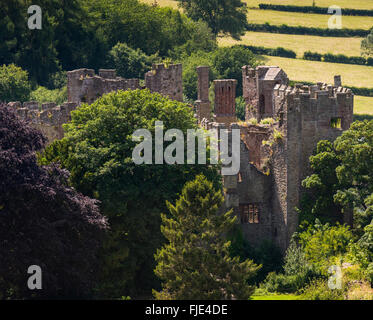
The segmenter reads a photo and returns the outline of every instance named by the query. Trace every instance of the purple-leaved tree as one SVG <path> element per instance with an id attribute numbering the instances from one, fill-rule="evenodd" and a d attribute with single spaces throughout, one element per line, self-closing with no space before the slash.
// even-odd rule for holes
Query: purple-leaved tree
<path id="1" fill-rule="evenodd" d="M 101 245 L 102 235 L 108 227 L 105 219 L 99 212 L 97 201 L 82 195 L 67 185 L 69 172 L 61 169 L 56 165 L 42 166 L 37 165 L 36 152 L 44 147 L 45 139 L 41 133 L 23 121 L 19 120 L 12 109 L 4 104 L 0 104 L 0 299 L 19 299 L 40 298 L 44 299 L 83 298 L 92 298 L 99 266 L 97 259 L 97 252 Z M 27 272 L 30 265 L 39 265 L 42 271 L 42 290 L 30 290 L 27 285 L 27 281 L 30 276 Z"/>

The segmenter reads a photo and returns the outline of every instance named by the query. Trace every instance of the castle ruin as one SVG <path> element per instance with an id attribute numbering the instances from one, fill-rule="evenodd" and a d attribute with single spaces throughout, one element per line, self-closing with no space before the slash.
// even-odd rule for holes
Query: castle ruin
<path id="1" fill-rule="evenodd" d="M 245 121 L 236 121 L 235 100 L 237 80 L 232 79 L 214 80 L 215 98 L 213 111 L 209 97 L 209 67 L 202 66 L 197 68 L 198 80 L 198 99 L 195 103 L 196 119 L 200 125 L 206 129 L 215 128 L 240 129 L 241 134 L 240 149 L 241 153 L 240 172 L 236 175 L 223 177 L 226 209 L 233 208 L 246 238 L 253 244 L 258 244 L 264 240 L 270 240 L 284 251 L 298 226 L 298 215 L 296 211 L 302 193 L 301 182 L 310 172 L 308 161 L 318 142 L 323 139 L 334 141 L 343 131 L 348 129 L 353 119 L 353 102 L 354 96 L 351 90 L 342 87 L 340 77 L 336 75 L 333 86 L 322 83 L 310 86 L 298 84 L 293 87 L 289 86 L 289 80 L 286 74 L 281 68 L 272 66 L 260 66 L 255 69 L 248 66 L 242 67 L 243 95 L 246 104 Z M 182 65 L 172 65 L 167 68 L 162 64 L 153 66 L 153 70 L 145 74 L 145 86 L 141 88 L 139 79 L 126 79 L 116 76 L 115 70 L 100 70 L 97 76 L 92 69 L 81 69 L 68 72 L 68 102 L 58 106 L 54 104 L 42 104 L 40 109 L 38 102 L 26 102 L 22 105 L 18 102 L 9 103 L 21 118 L 28 120 L 46 135 L 49 143 L 63 137 L 62 124 L 70 121 L 70 112 L 83 103 L 92 103 L 99 97 L 108 92 L 120 90 L 148 89 L 152 92 L 158 92 L 174 100 L 182 101 Z"/>

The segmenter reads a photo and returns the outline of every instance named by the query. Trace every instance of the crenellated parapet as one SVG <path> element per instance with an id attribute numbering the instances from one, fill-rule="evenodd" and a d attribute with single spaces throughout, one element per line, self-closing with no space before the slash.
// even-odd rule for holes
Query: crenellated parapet
<path id="1" fill-rule="evenodd" d="M 178 101 L 183 101 L 183 93 L 182 70 L 182 64 L 175 64 L 167 66 L 163 64 L 154 64 L 151 71 L 147 72 L 145 75 L 145 87 L 149 89 L 151 93 L 152 92 L 156 92 L 168 97 L 171 99 Z"/>
<path id="2" fill-rule="evenodd" d="M 134 90 L 140 88 L 140 84 L 139 79 L 125 79 L 121 77 L 117 77 L 114 69 L 99 69 L 99 75 L 95 75 L 94 69 L 78 69 L 67 72 L 67 81 L 68 101 L 76 103 L 79 105 L 82 103 L 86 103 L 90 104 L 100 97 L 104 94 L 114 91 L 123 90 Z"/>
<path id="3" fill-rule="evenodd" d="M 71 120 L 71 112 L 77 107 L 77 103 L 71 103 L 67 102 L 58 106 L 54 103 L 40 103 L 33 101 L 22 103 L 18 102 L 11 102 L 7 105 L 13 108 L 20 119 L 27 121 L 33 126 L 42 131 L 46 135 L 49 144 L 57 139 L 61 139 L 63 136 L 63 132 L 62 125 Z"/>

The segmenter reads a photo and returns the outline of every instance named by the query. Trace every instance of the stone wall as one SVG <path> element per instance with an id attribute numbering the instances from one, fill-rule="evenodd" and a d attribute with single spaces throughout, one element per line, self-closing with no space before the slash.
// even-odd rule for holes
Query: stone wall
<path id="1" fill-rule="evenodd" d="M 272 66 L 259 66 L 255 69 L 245 65 L 242 69 L 243 83 L 243 94 L 246 104 L 246 120 L 253 118 L 257 119 L 259 121 L 264 118 L 273 117 L 273 103 L 272 98 L 273 90 L 276 84 L 288 84 L 289 80 L 285 72 L 278 67 Z"/>
<path id="2" fill-rule="evenodd" d="M 236 92 L 237 80 L 231 79 L 225 79 L 223 80 L 214 80 L 215 96 L 215 106 L 214 111 L 216 118 L 216 122 L 221 123 L 225 123 L 228 127 L 232 123 L 237 121 L 235 111 L 235 104 Z"/>
<path id="3" fill-rule="evenodd" d="M 106 93 L 119 90 L 134 90 L 140 88 L 139 79 L 125 79 L 120 77 L 116 77 L 116 72 L 112 69 L 99 69 L 99 75 L 96 76 L 93 69 L 80 69 L 67 72 L 67 81 L 68 101 L 78 104 L 85 103 L 91 104 L 99 97 Z"/>
<path id="4" fill-rule="evenodd" d="M 145 86 L 152 92 L 157 92 L 174 100 L 183 101 L 183 94 L 182 71 L 182 65 L 180 64 L 171 65 L 167 67 L 163 64 L 153 64 L 153 69 L 145 74 Z"/>
<path id="5" fill-rule="evenodd" d="M 211 120 L 211 105 L 209 99 L 209 72 L 210 68 L 207 66 L 201 66 L 197 67 L 198 81 L 198 98 L 195 102 L 196 110 L 196 115 L 199 124 L 204 119 Z"/>
<path id="6" fill-rule="evenodd" d="M 29 102 L 25 102 L 22 104 L 19 102 L 12 102 L 8 103 L 9 106 L 15 108 L 16 113 L 20 119 L 27 121 L 34 127 L 42 131 L 47 138 L 47 143 L 49 144 L 55 140 L 63 138 L 63 130 L 62 125 L 71 120 L 71 111 L 77 107 L 77 103 L 65 103 L 59 106 L 53 103 L 43 103 L 39 108 L 39 103 L 34 101 Z"/>

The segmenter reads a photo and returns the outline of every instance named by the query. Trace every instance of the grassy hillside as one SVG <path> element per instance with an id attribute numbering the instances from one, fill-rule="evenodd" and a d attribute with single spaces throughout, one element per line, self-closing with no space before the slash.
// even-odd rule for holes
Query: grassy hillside
<path id="1" fill-rule="evenodd" d="M 315 0 L 315 5 L 321 7 L 328 7 L 332 5 L 336 5 L 344 8 L 367 9 L 373 9 L 373 0 Z M 261 3 L 271 4 L 284 5 L 310 6 L 313 4 L 313 0 L 242 0 L 247 3 L 249 7 L 257 7 Z"/>
<path id="2" fill-rule="evenodd" d="M 355 96 L 355 98 L 354 103 L 355 101 L 354 110 L 354 114 L 362 115 L 366 114 L 371 115 L 373 115 L 373 97 L 367 97 L 359 96 Z"/>
<path id="3" fill-rule="evenodd" d="M 332 82 L 334 75 L 340 74 L 342 77 L 342 82 L 346 85 L 360 87 L 372 87 L 373 71 L 373 67 L 365 66 L 331 63 L 304 60 L 265 56 L 266 61 L 264 62 L 268 65 L 276 65 L 284 69 L 290 79 L 295 80 L 314 82 Z"/>
<path id="4" fill-rule="evenodd" d="M 328 7 L 332 5 L 336 5 L 344 8 L 367 9 L 373 9 L 373 0 L 315 0 L 316 6 L 324 7 Z M 273 4 L 284 5 L 312 6 L 314 0 L 242 0 L 247 3 L 248 7 L 257 7 L 261 3 Z M 169 0 L 140 0 L 147 3 L 152 5 L 155 1 L 161 6 L 168 6 L 176 8 L 177 6 L 177 1 Z"/>
<path id="5" fill-rule="evenodd" d="M 293 50 L 297 53 L 298 57 L 302 57 L 304 52 L 309 50 L 314 52 L 323 53 L 331 52 L 334 54 L 344 54 L 350 56 L 360 56 L 360 47 L 362 38 L 352 38 L 328 37 L 297 35 L 277 34 L 254 32 L 247 32 L 240 42 L 229 37 L 219 38 L 219 45 L 224 46 L 229 46 L 237 44 L 258 45 L 271 48 L 280 47 Z"/>
<path id="6" fill-rule="evenodd" d="M 328 28 L 328 21 L 330 17 L 329 15 L 313 14 L 286 12 L 270 10 L 260 10 L 257 9 L 253 10 L 249 10 L 248 15 L 248 19 L 249 23 L 258 23 L 262 24 L 267 22 L 274 25 L 279 25 L 286 24 L 290 26 L 302 26 L 307 27 Z M 342 16 L 342 27 L 350 29 L 370 29 L 373 25 L 373 17 L 347 16 Z"/>

